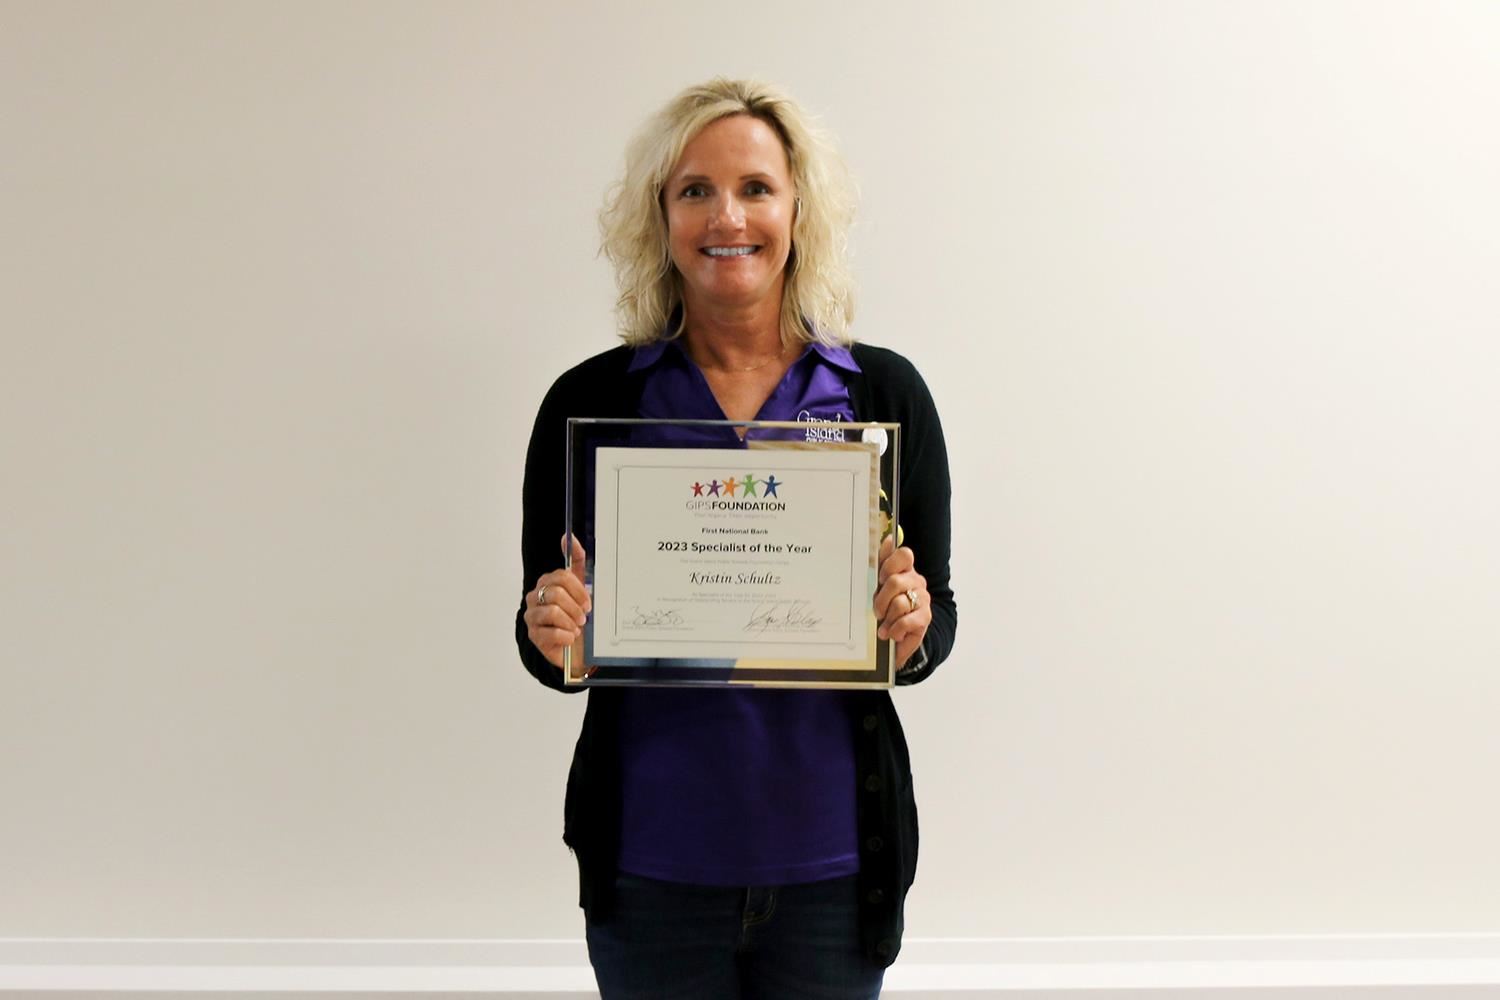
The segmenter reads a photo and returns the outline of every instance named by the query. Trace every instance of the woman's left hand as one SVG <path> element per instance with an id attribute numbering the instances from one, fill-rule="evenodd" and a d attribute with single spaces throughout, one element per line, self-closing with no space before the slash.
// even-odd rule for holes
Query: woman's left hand
<path id="1" fill-rule="evenodd" d="M 908 547 L 896 547 L 894 537 L 888 536 L 881 543 L 874 609 L 878 625 L 877 634 L 880 639 L 895 639 L 897 668 L 903 665 L 919 646 L 932 620 L 930 603 L 925 577 L 916 571 L 913 551 Z"/>

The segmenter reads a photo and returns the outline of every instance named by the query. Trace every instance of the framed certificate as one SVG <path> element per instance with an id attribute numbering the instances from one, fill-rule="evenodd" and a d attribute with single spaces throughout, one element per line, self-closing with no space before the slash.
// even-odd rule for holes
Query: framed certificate
<path id="1" fill-rule="evenodd" d="M 873 605 L 881 540 L 899 513 L 898 426 L 894 424 L 571 419 L 568 436 L 567 522 L 586 554 L 583 576 L 594 606 L 579 642 L 564 655 L 567 684 L 890 687 L 895 673 L 893 643 L 877 638 Z"/>

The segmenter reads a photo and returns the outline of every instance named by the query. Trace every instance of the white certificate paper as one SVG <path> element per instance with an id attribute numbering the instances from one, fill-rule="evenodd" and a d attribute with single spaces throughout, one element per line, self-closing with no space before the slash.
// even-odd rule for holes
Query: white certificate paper
<path id="1" fill-rule="evenodd" d="M 597 659 L 643 657 L 714 660 L 803 660 L 826 669 L 831 661 L 869 661 L 873 641 L 872 450 L 820 447 L 811 449 L 599 448 L 596 457 L 592 639 L 591 656 Z"/>

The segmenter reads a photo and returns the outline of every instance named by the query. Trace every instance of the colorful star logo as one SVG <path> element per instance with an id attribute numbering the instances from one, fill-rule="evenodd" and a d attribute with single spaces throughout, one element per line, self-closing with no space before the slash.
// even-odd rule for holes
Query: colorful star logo
<path id="1" fill-rule="evenodd" d="M 745 474 L 743 482 L 743 496 L 749 497 L 753 497 L 757 495 L 755 491 L 756 482 L 751 474 Z"/>
<path id="2" fill-rule="evenodd" d="M 720 495 L 721 483 L 714 478 L 709 485 L 708 489 L 709 495 L 718 497 Z"/>
<path id="3" fill-rule="evenodd" d="M 735 479 L 731 477 L 725 481 L 724 485 L 725 495 L 729 497 L 733 497 L 738 484 Z"/>
<path id="4" fill-rule="evenodd" d="M 696 497 L 703 495 L 704 487 L 702 483 L 696 482 L 692 485 L 693 495 Z"/>
<path id="5" fill-rule="evenodd" d="M 785 483 L 779 482 L 775 479 L 774 474 L 765 479 L 762 484 L 764 488 L 764 496 L 768 498 L 777 496 L 777 488 Z"/>

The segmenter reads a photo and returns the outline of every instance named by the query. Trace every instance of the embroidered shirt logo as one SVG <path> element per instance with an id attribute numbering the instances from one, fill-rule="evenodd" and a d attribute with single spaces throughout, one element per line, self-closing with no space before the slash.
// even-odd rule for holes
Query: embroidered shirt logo
<path id="1" fill-rule="evenodd" d="M 842 442 L 846 440 L 843 430 L 836 425 L 844 420 L 843 415 L 835 410 L 832 418 L 816 417 L 810 410 L 804 409 L 798 413 L 797 418 L 799 422 L 810 423 L 818 426 L 807 427 L 805 439 L 809 442 Z"/>

